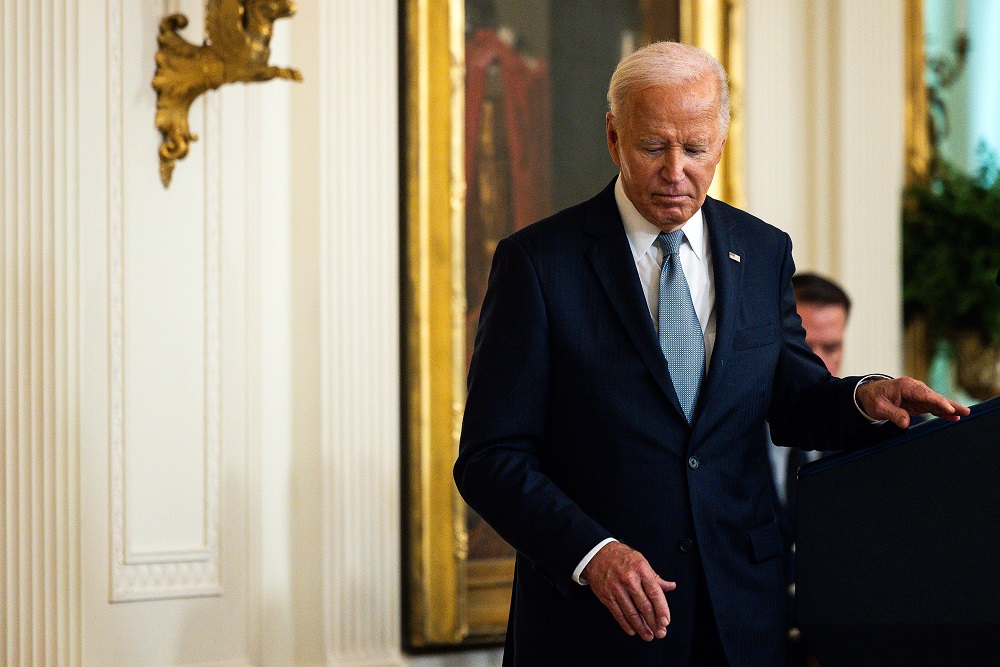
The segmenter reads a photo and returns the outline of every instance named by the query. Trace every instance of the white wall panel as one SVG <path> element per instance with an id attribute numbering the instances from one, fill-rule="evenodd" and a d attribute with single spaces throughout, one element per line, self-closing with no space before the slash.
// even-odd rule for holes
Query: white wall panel
<path id="1" fill-rule="evenodd" d="M 195 664 L 258 665 L 258 590 L 250 581 L 259 571 L 259 510 L 246 473 L 259 444 L 247 410 L 258 353 L 248 335 L 251 305 L 246 278 L 258 269 L 247 248 L 256 220 L 246 204 L 249 178 L 260 162 L 247 162 L 248 118 L 254 102 L 240 85 L 209 92 L 194 104 L 189 122 L 199 137 L 187 158 L 177 162 L 169 190 L 160 184 L 157 153 L 160 137 L 154 125 L 156 96 L 151 86 L 158 23 L 166 11 L 181 11 L 191 19 L 184 37 L 199 44 L 205 34 L 202 1 L 130 3 L 124 0 L 107 0 L 81 16 L 80 79 L 85 102 L 80 121 L 88 168 L 81 171 L 82 263 L 82 381 L 81 538 L 83 633 L 83 663 L 139 666 Z"/>
<path id="2" fill-rule="evenodd" d="M 254 139 L 246 143 L 247 161 L 261 167 L 248 173 L 248 190 L 257 195 L 246 198 L 251 236 L 248 240 L 248 266 L 259 266 L 259 271 L 248 271 L 248 297 L 259 303 L 248 323 L 250 349 L 259 349 L 259 376 L 249 379 L 247 414 L 260 416 L 247 422 L 260 449 L 248 451 L 248 488 L 254 496 L 251 507 L 259 518 L 261 535 L 256 546 L 262 557 L 249 581 L 259 590 L 260 607 L 257 612 L 255 643 L 260 646 L 260 665 L 294 665 L 296 637 L 314 638 L 316 655 L 321 656 L 321 633 L 295 621 L 293 610 L 297 597 L 293 594 L 296 577 L 319 582 L 318 567 L 302 567 L 301 562 L 318 563 L 318 548 L 296 559 L 292 537 L 294 529 L 319 532 L 318 524 L 303 520 L 303 513 L 293 509 L 303 494 L 302 488 L 293 493 L 294 416 L 297 412 L 292 396 L 299 384 L 293 379 L 293 342 L 314 338 L 307 327 L 293 323 L 290 302 L 293 296 L 292 279 L 295 265 L 291 251 L 292 230 L 308 226 L 305 218 L 292 224 L 290 194 L 290 95 L 298 97 L 315 76 L 306 59 L 289 55 L 289 35 L 302 22 L 308 21 L 310 6 L 299 3 L 299 14 L 286 25 L 277 26 L 272 44 L 272 62 L 303 65 L 306 83 L 290 87 L 287 95 L 277 95 L 263 87 L 249 87 L 246 94 L 256 101 L 248 106 L 247 128 Z M 318 624 L 321 613 L 318 603 L 311 613 L 302 613 L 307 623 Z M 314 277 L 311 286 L 307 283 L 297 288 L 314 295 L 318 288 Z M 318 443 L 318 435 L 302 437 L 300 445 Z"/>
<path id="3" fill-rule="evenodd" d="M 160 14 L 148 3 L 110 3 L 108 18 L 109 185 L 111 386 L 113 601 L 219 594 L 218 552 L 220 424 L 220 284 L 219 259 L 220 107 L 218 94 L 199 99 L 191 109 L 191 121 L 204 138 L 193 145 L 189 159 L 178 162 L 171 190 L 158 182 L 152 157 L 157 155 L 160 134 L 150 129 L 150 103 L 156 101 L 148 82 L 157 44 L 146 31 L 124 30 L 125 25 L 156 26 Z M 191 19 L 203 20 L 197 4 Z"/>

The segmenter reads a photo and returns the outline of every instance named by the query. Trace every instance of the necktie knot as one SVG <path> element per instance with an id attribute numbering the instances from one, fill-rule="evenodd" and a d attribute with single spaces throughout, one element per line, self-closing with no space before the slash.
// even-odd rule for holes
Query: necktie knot
<path id="1" fill-rule="evenodd" d="M 677 254 L 684 237 L 683 229 L 678 229 L 670 233 L 662 232 L 658 235 L 657 240 L 662 250 L 666 255 Z"/>

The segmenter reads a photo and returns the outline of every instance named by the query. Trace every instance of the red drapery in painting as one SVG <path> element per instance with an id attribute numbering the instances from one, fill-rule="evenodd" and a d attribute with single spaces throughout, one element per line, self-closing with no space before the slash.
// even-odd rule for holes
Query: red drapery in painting
<path id="1" fill-rule="evenodd" d="M 492 30 L 480 28 L 468 41 L 466 47 L 466 118 L 465 141 L 466 211 L 466 274 L 469 338 L 474 334 L 494 247 L 500 239 L 550 213 L 551 203 L 551 133 L 549 71 L 546 61 L 520 54 Z"/>
<path id="2" fill-rule="evenodd" d="M 520 229 L 548 213 L 551 197 L 551 136 L 549 72 L 546 61 L 521 55 L 489 29 L 479 29 L 468 42 L 466 49 L 466 183 L 474 183 L 477 170 L 477 146 L 481 129 L 480 122 L 486 91 L 487 72 L 492 65 L 498 66 L 502 84 L 501 96 L 503 111 L 503 119 L 511 170 L 511 207 L 513 215 L 513 230 Z M 478 202 L 473 199 L 474 192 L 470 190 L 467 205 L 467 216 L 475 214 Z M 467 224 L 474 225 L 475 220 L 470 219 Z"/>

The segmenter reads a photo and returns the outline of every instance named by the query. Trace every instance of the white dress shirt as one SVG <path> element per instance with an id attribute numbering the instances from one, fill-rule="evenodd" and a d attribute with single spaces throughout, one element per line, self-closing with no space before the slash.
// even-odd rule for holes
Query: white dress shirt
<path id="1" fill-rule="evenodd" d="M 684 238 L 679 249 L 680 260 L 691 295 L 693 305 L 705 337 L 706 371 L 710 363 L 716 336 L 715 295 L 713 267 L 709 241 L 703 214 L 700 208 L 682 227 Z M 658 303 L 659 279 L 663 262 L 665 258 L 660 245 L 655 242 L 661 230 L 643 217 L 626 195 L 619 177 L 615 187 L 616 202 L 621 216 L 654 327 L 658 332 Z"/>
<path id="2" fill-rule="evenodd" d="M 788 474 L 789 460 L 792 451 L 790 447 L 780 446 L 774 444 L 770 437 L 769 427 L 766 438 L 768 454 L 771 465 L 772 477 L 777 495 L 783 506 L 787 503 L 787 491 L 786 486 Z M 822 454 L 818 451 L 803 451 L 805 462 L 816 461 Z"/>
<path id="3" fill-rule="evenodd" d="M 706 372 L 710 364 L 716 336 L 715 292 L 712 259 L 704 217 L 700 208 L 681 228 L 685 234 L 679 250 L 680 261 L 691 293 L 692 302 L 705 338 Z M 659 278 L 665 256 L 656 240 L 661 230 L 643 217 L 625 194 L 620 175 L 615 186 L 615 196 L 654 328 L 658 331 L 658 306 Z M 589 562 L 603 546 L 616 539 L 608 538 L 598 544 L 579 562 L 572 575 L 574 581 L 583 585 L 587 582 L 580 575 Z"/>

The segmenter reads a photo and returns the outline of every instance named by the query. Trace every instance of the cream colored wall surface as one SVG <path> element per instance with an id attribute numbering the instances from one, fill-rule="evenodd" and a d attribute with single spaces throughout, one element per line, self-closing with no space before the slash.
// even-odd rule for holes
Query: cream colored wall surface
<path id="1" fill-rule="evenodd" d="M 862 0 L 845 1 L 840 16 L 845 27 L 837 54 L 840 65 L 839 86 L 843 92 L 839 110 L 840 158 L 836 172 L 837 194 L 836 220 L 841 231 L 840 272 L 855 302 L 847 341 L 846 372 L 877 370 L 894 375 L 902 374 L 901 246 L 900 231 L 904 144 L 903 124 L 905 95 L 903 57 L 903 3 L 899 1 L 873 3 Z"/>
<path id="2" fill-rule="evenodd" d="M 811 109 L 815 104 L 807 64 L 810 58 L 809 17 L 807 5 L 796 0 L 776 0 L 757 2 L 747 2 L 746 21 L 746 81 L 745 178 L 749 212 L 793 235 L 795 260 L 801 265 L 808 262 L 812 254 L 804 238 L 816 204 L 808 183 L 811 166 Z"/>
<path id="3" fill-rule="evenodd" d="M 750 0 L 747 4 L 747 81 L 746 178 L 750 211 L 791 234 L 797 269 L 820 272 L 843 284 L 854 303 L 847 335 L 844 374 L 879 372 L 898 374 L 902 372 L 899 227 L 903 166 L 903 1 L 895 0 L 873 3 L 859 0 Z"/>

